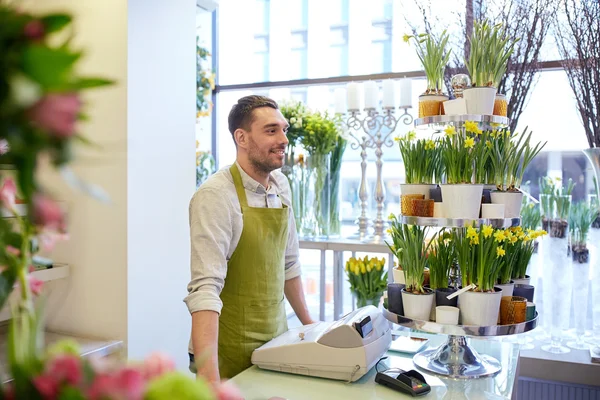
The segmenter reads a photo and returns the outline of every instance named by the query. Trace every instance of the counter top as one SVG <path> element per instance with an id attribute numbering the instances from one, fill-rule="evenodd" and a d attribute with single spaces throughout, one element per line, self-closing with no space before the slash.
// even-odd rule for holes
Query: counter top
<path id="1" fill-rule="evenodd" d="M 412 398 L 410 395 L 398 392 L 375 383 L 374 379 L 376 374 L 375 367 L 357 381 L 352 383 L 264 370 L 254 366 L 231 379 L 241 390 L 246 400 L 265 400 L 275 397 L 291 400 L 309 399 L 313 400 L 348 399 L 374 399 L 379 400 Z M 428 373 L 422 373 L 432 389 L 427 398 L 442 398 L 455 400 L 473 398 L 475 392 L 478 399 L 511 399 L 515 385 L 515 379 L 518 374 L 519 352 L 516 344 L 482 340 L 472 340 L 472 347 L 481 353 L 490 355 L 501 361 L 503 369 L 496 377 L 470 380 L 458 380 L 439 377 Z M 415 369 L 411 354 L 387 352 L 388 359 L 379 364 L 380 370 L 390 367 L 400 368 L 404 370 Z M 430 338 L 429 347 L 437 347 L 447 338 L 443 335 L 413 335 Z"/>

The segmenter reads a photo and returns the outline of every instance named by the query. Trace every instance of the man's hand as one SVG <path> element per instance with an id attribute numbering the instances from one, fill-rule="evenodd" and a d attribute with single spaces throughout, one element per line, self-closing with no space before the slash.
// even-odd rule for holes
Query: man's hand
<path id="1" fill-rule="evenodd" d="M 287 299 L 299 319 L 303 325 L 313 324 L 314 322 L 308 311 L 303 290 L 302 282 L 300 276 L 293 278 L 285 281 L 284 291 Z"/>
<path id="2" fill-rule="evenodd" d="M 213 311 L 199 311 L 192 314 L 192 342 L 194 350 L 194 355 L 197 372 L 197 376 L 201 376 L 214 386 L 219 385 L 220 379 L 218 365 L 218 328 L 219 314 Z"/>

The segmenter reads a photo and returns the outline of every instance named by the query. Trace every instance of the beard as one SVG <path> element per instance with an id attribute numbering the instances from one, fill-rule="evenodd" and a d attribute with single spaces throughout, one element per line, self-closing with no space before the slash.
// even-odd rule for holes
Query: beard
<path id="1" fill-rule="evenodd" d="M 285 152 L 285 147 L 280 147 L 272 149 L 266 151 L 259 148 L 256 144 L 252 138 L 249 139 L 248 156 L 249 161 L 256 170 L 261 172 L 268 173 L 273 171 L 282 167 L 284 161 L 280 161 L 274 160 L 271 156 L 273 151 L 281 150 L 282 148 Z"/>

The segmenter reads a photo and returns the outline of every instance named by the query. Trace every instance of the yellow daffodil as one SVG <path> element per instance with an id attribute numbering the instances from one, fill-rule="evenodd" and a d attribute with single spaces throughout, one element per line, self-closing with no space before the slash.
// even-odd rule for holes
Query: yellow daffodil
<path id="1" fill-rule="evenodd" d="M 426 141 L 425 146 L 425 150 L 431 150 L 435 149 L 435 142 L 432 140 L 430 139 Z"/>
<path id="2" fill-rule="evenodd" d="M 491 123 L 490 125 L 495 128 L 499 127 L 502 125 L 499 123 Z"/>
<path id="3" fill-rule="evenodd" d="M 386 230 L 387 234 L 391 235 L 392 234 L 392 230 L 389 228 Z"/>
<path id="4" fill-rule="evenodd" d="M 519 232 L 518 235 L 518 239 L 523 241 L 526 236 L 527 238 L 527 235 L 525 233 L 521 232 Z"/>
<path id="5" fill-rule="evenodd" d="M 510 239 L 511 244 L 515 245 L 514 244 L 520 239 L 518 237 L 513 235 Z"/>
<path id="6" fill-rule="evenodd" d="M 469 226 L 467 229 L 467 238 L 471 238 L 479 235 L 477 231 L 473 226 Z"/>
<path id="7" fill-rule="evenodd" d="M 473 236 L 472 238 L 471 236 L 470 243 L 472 245 L 478 245 L 479 243 L 479 236 Z"/>
<path id="8" fill-rule="evenodd" d="M 483 234 L 485 238 L 489 238 L 493 233 L 493 229 L 491 225 L 484 225 L 483 229 L 482 230 Z"/>
<path id="9" fill-rule="evenodd" d="M 403 41 L 406 43 L 408 43 L 411 38 L 413 37 L 412 35 L 404 34 L 403 37 Z"/>
<path id="10" fill-rule="evenodd" d="M 371 263 L 369 263 L 366 267 L 366 271 L 370 273 L 371 272 L 373 268 Z"/>
<path id="11" fill-rule="evenodd" d="M 400 142 L 401 138 L 397 136 L 392 139 L 396 142 Z"/>
<path id="12" fill-rule="evenodd" d="M 447 137 L 448 136 L 452 136 L 456 134 L 456 130 L 454 126 L 451 125 L 447 127 L 446 128 L 444 131 Z"/>
<path id="13" fill-rule="evenodd" d="M 393 220 L 395 219 L 395 215 L 392 213 L 390 213 L 388 217 L 388 220 Z"/>
<path id="14" fill-rule="evenodd" d="M 502 247 L 497 247 L 496 249 L 497 257 L 499 257 L 504 256 L 506 252 L 505 251 Z"/>
<path id="15" fill-rule="evenodd" d="M 475 133 L 479 130 L 478 125 L 478 123 L 473 121 L 466 121 L 465 124 L 465 128 L 467 132 Z"/>
<path id="16" fill-rule="evenodd" d="M 501 230 L 498 230 L 494 235 L 495 240 L 499 243 L 503 242 L 506 238 L 505 232 Z"/>
<path id="17" fill-rule="evenodd" d="M 363 264 L 361 264 L 360 269 L 361 274 L 365 274 L 367 272 L 366 270 L 366 266 Z"/>
<path id="18" fill-rule="evenodd" d="M 492 145 L 492 144 L 488 139 L 485 144 L 487 148 L 491 150 L 493 146 Z"/>
<path id="19" fill-rule="evenodd" d="M 507 241 L 511 240 L 513 236 L 513 232 L 510 230 L 506 230 L 505 233 L 506 239 Z"/>
<path id="20" fill-rule="evenodd" d="M 464 147 L 467 148 L 473 148 L 475 143 L 473 138 L 468 138 L 466 139 L 465 140 Z"/>
<path id="21" fill-rule="evenodd" d="M 416 138 L 416 132 L 414 131 L 409 131 L 406 135 L 406 140 L 410 142 Z"/>

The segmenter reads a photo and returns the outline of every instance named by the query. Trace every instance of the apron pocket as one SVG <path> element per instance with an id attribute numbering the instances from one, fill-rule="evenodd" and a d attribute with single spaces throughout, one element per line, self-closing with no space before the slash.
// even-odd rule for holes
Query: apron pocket
<path id="1" fill-rule="evenodd" d="M 245 344 L 246 350 L 251 352 L 285 331 L 286 322 L 285 315 L 285 308 L 282 300 L 281 302 L 273 303 L 269 305 L 253 305 L 244 307 L 244 325 L 246 329 L 246 336 Z"/>

